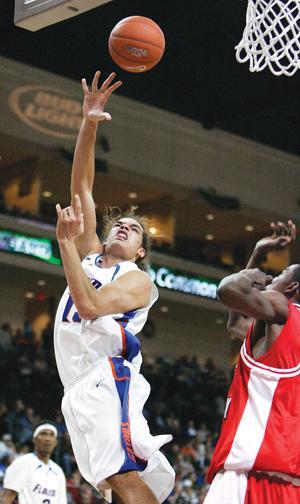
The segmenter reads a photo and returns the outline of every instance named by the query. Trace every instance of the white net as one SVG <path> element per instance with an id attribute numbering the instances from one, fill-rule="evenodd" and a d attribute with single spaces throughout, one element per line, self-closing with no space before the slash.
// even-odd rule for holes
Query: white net
<path id="1" fill-rule="evenodd" d="M 300 68 L 300 0 L 249 0 L 246 19 L 246 25 L 242 39 L 236 47 L 236 54 L 237 60 L 241 63 L 249 61 L 249 67 L 251 72 L 259 72 L 268 66 L 273 74 L 291 76 Z"/>

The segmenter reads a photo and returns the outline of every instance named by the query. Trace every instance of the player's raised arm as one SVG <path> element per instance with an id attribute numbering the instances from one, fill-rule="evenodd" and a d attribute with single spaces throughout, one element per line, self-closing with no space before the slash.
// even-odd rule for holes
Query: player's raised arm
<path id="1" fill-rule="evenodd" d="M 81 258 L 91 252 L 97 252 L 101 251 L 101 245 L 96 233 L 96 221 L 95 206 L 93 198 L 93 189 L 95 170 L 95 146 L 98 123 L 102 121 L 112 120 L 110 114 L 104 111 L 107 102 L 110 96 L 122 83 L 118 81 L 112 84 L 116 74 L 112 73 L 103 83 L 99 88 L 99 83 L 100 71 L 96 71 L 90 91 L 85 79 L 82 79 L 82 87 L 84 95 L 83 108 L 83 119 L 78 136 L 76 144 L 73 162 L 71 180 L 71 196 L 78 194 L 80 197 L 85 218 L 85 224 L 84 233 L 76 239 L 76 245 Z"/>
<path id="2" fill-rule="evenodd" d="M 272 234 L 259 240 L 256 244 L 246 267 L 248 269 L 260 268 L 266 254 L 273 251 L 283 250 L 292 244 L 296 238 L 296 227 L 292 220 L 288 220 L 287 224 L 280 222 L 270 224 L 272 230 Z M 251 324 L 252 319 L 234 311 L 230 310 L 227 326 L 228 331 L 234 336 L 240 339 L 244 339 Z"/>
<path id="3" fill-rule="evenodd" d="M 272 277 L 264 273 L 258 269 L 247 269 L 235 274 L 230 275 L 224 278 L 219 285 L 218 290 L 218 297 L 224 305 L 235 311 L 243 313 L 256 320 L 264 320 L 273 323 L 284 324 L 288 315 L 288 302 L 282 293 L 270 290 L 268 291 L 265 290 L 266 286 L 271 283 Z"/>

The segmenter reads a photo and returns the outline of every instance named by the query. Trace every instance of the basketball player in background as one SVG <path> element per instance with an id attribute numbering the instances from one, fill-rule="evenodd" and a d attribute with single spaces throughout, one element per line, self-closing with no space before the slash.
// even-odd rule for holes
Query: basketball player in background
<path id="1" fill-rule="evenodd" d="M 62 408 L 77 463 L 82 476 L 98 490 L 112 489 L 121 504 L 156 504 L 165 500 L 173 488 L 174 480 L 174 471 L 159 450 L 162 445 L 171 440 L 171 435 L 152 436 L 142 412 L 144 404 L 150 392 L 150 386 L 139 372 L 141 363 L 140 344 L 136 336 L 146 322 L 148 311 L 159 295 L 148 274 L 141 270 L 149 247 L 149 242 L 145 222 L 131 211 L 110 220 L 107 227 L 105 239 L 102 243 L 96 233 L 95 206 L 92 195 L 95 168 L 94 151 L 98 122 L 112 119 L 104 108 L 112 92 L 120 86 L 121 82 L 112 83 L 116 74 L 111 74 L 98 90 L 100 72 L 96 72 L 90 91 L 84 79 L 82 83 L 84 95 L 83 118 L 76 145 L 71 178 L 71 206 L 63 209 L 57 204 L 57 236 L 68 286 L 59 304 L 55 323 L 54 342 L 57 366 L 65 391 Z"/>
<path id="2" fill-rule="evenodd" d="M 250 258 L 245 268 L 248 269 L 260 268 L 268 253 L 270 252 L 281 251 L 293 244 L 296 238 L 296 228 L 294 223 L 290 220 L 286 224 L 282 222 L 273 223 L 269 224 L 272 230 L 272 235 L 264 237 L 257 242 Z M 227 326 L 227 328 L 232 337 L 244 341 L 248 330 L 252 322 L 251 318 L 244 314 L 230 310 Z"/>
<path id="3" fill-rule="evenodd" d="M 273 278 L 258 269 L 247 269 L 224 278 L 218 287 L 218 296 L 223 304 L 236 312 L 244 314 L 253 320 L 245 339 L 229 392 L 220 437 L 214 452 L 208 474 L 208 481 L 212 483 L 204 504 L 295 504 L 300 502 L 300 337 L 300 264 L 288 266 L 278 277 Z M 283 236 L 290 236 L 292 242 L 295 238 L 296 227 L 290 221 L 287 227 L 282 224 Z"/>
<path id="4" fill-rule="evenodd" d="M 3 484 L 4 489 L 0 499 L 0 504 L 10 504 L 14 502 L 17 496 L 19 504 L 67 504 L 66 486 L 66 482 L 64 474 L 61 468 L 54 462 L 50 458 L 57 444 L 57 430 L 55 426 L 52 422 L 45 420 L 37 425 L 33 433 L 34 453 L 30 453 L 19 457 L 13 461 L 6 471 Z"/>

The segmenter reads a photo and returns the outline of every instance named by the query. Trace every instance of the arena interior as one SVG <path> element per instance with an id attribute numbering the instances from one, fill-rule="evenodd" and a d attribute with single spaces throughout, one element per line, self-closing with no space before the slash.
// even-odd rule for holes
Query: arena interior
<path id="1" fill-rule="evenodd" d="M 42 418 L 52 419 L 58 426 L 59 442 L 53 458 L 63 469 L 67 479 L 68 504 L 87 504 L 105 502 L 81 477 L 76 465 L 60 406 L 63 390 L 57 373 L 53 348 L 53 323 L 58 302 L 66 284 L 55 233 L 56 218 L 55 204 L 68 205 L 73 151 L 81 118 L 81 76 L 91 79 L 98 67 L 106 74 L 115 69 L 125 85 L 112 96 L 108 109 L 113 120 L 101 128 L 96 147 L 96 175 L 94 196 L 99 224 L 107 204 L 126 208 L 133 205 L 149 218 L 152 243 L 150 273 L 159 290 L 159 297 L 140 336 L 143 355 L 142 372 L 151 385 L 151 394 L 144 413 L 154 434 L 171 433 L 175 439 L 163 449 L 176 472 L 175 488 L 166 504 L 197 504 L 203 502 L 208 488 L 205 477 L 218 436 L 228 388 L 242 341 L 226 331 L 228 312 L 216 298 L 217 285 L 223 277 L 244 267 L 258 238 L 270 234 L 270 222 L 293 220 L 299 224 L 300 186 L 299 157 L 299 76 L 276 78 L 267 72 L 252 74 L 235 60 L 234 49 L 243 28 L 246 2 L 230 1 L 207 2 L 159 1 L 122 1 L 115 0 L 88 12 L 34 32 L 13 25 L 13 7 L 2 6 L 0 57 L 0 326 L 0 477 L 2 482 L 7 465 L 17 456 L 31 451 L 33 426 Z M 119 71 L 109 58 L 106 47 L 107 35 L 118 20 L 135 13 L 154 19 L 165 30 L 166 54 L 155 69 L 140 76 Z M 292 248 L 268 254 L 263 263 L 264 270 L 275 275 L 299 257 L 299 240 Z"/>

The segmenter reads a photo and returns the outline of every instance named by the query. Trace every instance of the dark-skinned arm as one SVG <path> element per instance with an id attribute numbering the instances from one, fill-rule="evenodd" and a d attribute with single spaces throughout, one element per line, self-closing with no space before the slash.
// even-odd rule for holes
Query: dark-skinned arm
<path id="1" fill-rule="evenodd" d="M 223 279 L 219 285 L 217 293 L 219 298 L 223 304 L 232 310 L 243 313 L 256 320 L 264 320 L 273 323 L 284 324 L 288 316 L 288 302 L 285 296 L 278 292 L 270 290 L 263 290 L 270 281 L 272 277 L 266 275 L 261 271 L 257 269 L 249 269 L 228 276 Z"/>
<path id="2" fill-rule="evenodd" d="M 228 319 L 227 325 L 227 329 L 231 335 L 238 339 L 244 340 L 252 322 L 251 318 L 245 314 L 230 309 Z M 265 256 L 265 252 L 261 248 L 256 245 L 247 265 L 245 269 L 254 269 L 259 267 Z"/>
<path id="3" fill-rule="evenodd" d="M 273 251 L 282 250 L 291 245 L 296 240 L 296 226 L 290 219 L 286 224 L 282 222 L 272 223 L 270 224 L 273 234 L 260 239 L 256 244 L 252 254 L 245 269 L 261 268 L 260 267 L 267 253 Z M 228 331 L 235 337 L 242 340 L 244 339 L 253 320 L 244 314 L 231 310 L 230 309 L 227 327 Z"/>

